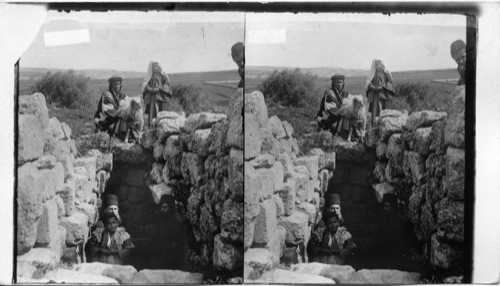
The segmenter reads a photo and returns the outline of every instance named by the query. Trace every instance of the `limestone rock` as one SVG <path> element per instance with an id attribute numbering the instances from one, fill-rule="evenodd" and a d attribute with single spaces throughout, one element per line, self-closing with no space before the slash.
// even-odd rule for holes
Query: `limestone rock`
<path id="1" fill-rule="evenodd" d="M 153 199 L 154 203 L 158 205 L 160 202 L 161 197 L 164 195 L 172 195 L 172 188 L 169 186 L 164 182 L 162 182 L 162 183 L 154 185 L 150 185 L 149 188 L 151 192 L 151 195 Z"/>
<path id="2" fill-rule="evenodd" d="M 183 128 L 187 120 L 184 113 L 180 113 L 168 111 L 163 111 L 158 113 L 157 120 L 157 137 L 159 141 L 163 143 L 168 137 L 172 135 L 176 135 L 180 133 L 181 128 Z"/>
<path id="3" fill-rule="evenodd" d="M 297 198 L 302 202 L 306 201 L 310 192 L 315 190 L 310 190 L 309 179 L 310 175 L 307 169 L 308 168 L 303 168 L 306 170 L 306 174 L 302 173 L 295 173 L 292 178 L 294 179 L 296 188 L 295 191 Z M 299 167 L 303 167 L 305 166 L 301 166 Z"/>
<path id="4" fill-rule="evenodd" d="M 272 283 L 277 284 L 330 284 L 330 285 L 335 284 L 334 280 L 322 276 L 304 273 L 300 273 L 292 271 L 280 269 L 277 268 L 271 271 L 266 272 L 259 278 L 250 282 L 255 283 L 263 283 L 268 284 Z"/>
<path id="5" fill-rule="evenodd" d="M 256 219 L 256 223 L 254 235 L 254 243 L 268 243 L 270 240 L 276 229 L 277 223 L 276 216 L 277 218 L 276 211 L 276 205 L 273 199 L 268 199 L 260 204 L 260 212 Z"/>
<path id="6" fill-rule="evenodd" d="M 77 245 L 82 243 L 88 239 L 88 219 L 86 215 L 80 212 L 74 212 L 72 215 L 64 218 L 60 221 L 60 225 L 64 227 L 67 231 L 66 242 L 67 245 Z"/>
<path id="7" fill-rule="evenodd" d="M 67 180 L 64 186 L 64 190 L 61 192 L 59 194 L 64 203 L 65 213 L 66 216 L 70 216 L 73 214 L 76 197 L 76 188 L 75 181 L 72 179 L 68 179 L 70 180 Z"/>
<path id="8" fill-rule="evenodd" d="M 293 162 L 289 154 L 285 152 L 281 153 L 280 153 L 277 159 L 277 160 L 282 164 L 284 173 L 284 177 L 285 181 L 288 177 L 292 176 L 292 173 L 294 173 L 294 167 Z M 268 156 L 273 157 L 275 157 L 269 154 L 267 154 Z"/>
<path id="9" fill-rule="evenodd" d="M 57 217 L 60 218 L 65 216 L 66 214 L 65 209 L 64 202 L 60 195 L 57 195 L 55 198 L 56 203 L 57 207 Z"/>
<path id="10" fill-rule="evenodd" d="M 309 156 L 305 157 L 299 157 L 293 161 L 296 166 L 306 166 L 309 171 L 310 180 L 311 179 L 315 180 L 318 178 L 318 174 L 319 170 L 318 165 L 319 157 L 317 156 Z"/>
<path id="11" fill-rule="evenodd" d="M 242 242 L 244 234 L 243 231 L 243 202 L 235 202 L 231 200 L 226 200 L 228 201 L 224 202 L 222 215 L 220 224 L 221 232 L 221 237 L 226 240 L 234 242 Z"/>
<path id="12" fill-rule="evenodd" d="M 160 143 L 160 141 L 156 141 L 153 145 L 153 158 L 158 161 L 162 159 L 163 159 L 163 155 L 165 146 L 164 144 Z"/>
<path id="13" fill-rule="evenodd" d="M 22 267 L 26 267 L 33 266 L 37 269 L 35 275 L 42 275 L 46 272 L 53 269 L 59 261 L 59 257 L 53 252 L 52 252 L 50 248 L 32 248 L 30 251 L 22 255 L 17 256 L 17 265 Z M 40 278 L 38 277 L 31 277 L 34 278 Z"/>
<path id="14" fill-rule="evenodd" d="M 81 202 L 87 202 L 92 191 L 92 186 L 88 180 L 88 174 L 85 168 L 83 167 L 76 167 L 75 170 L 75 175 L 73 175 L 73 179 L 75 183 L 75 197 L 76 201 Z"/>
<path id="15" fill-rule="evenodd" d="M 209 142 L 208 138 L 211 132 L 211 129 L 201 129 L 195 131 L 189 135 L 187 137 L 185 141 L 186 145 L 188 151 L 196 153 L 201 156 L 206 158 L 209 154 L 209 146 L 210 142 Z"/>
<path id="16" fill-rule="evenodd" d="M 63 139 L 65 136 L 64 132 L 62 128 L 61 124 L 57 118 L 53 117 L 49 119 L 47 131 L 48 135 L 52 136 L 53 137 L 57 140 Z"/>
<path id="17" fill-rule="evenodd" d="M 215 236 L 214 243 L 213 260 L 213 264 L 215 268 L 223 269 L 229 271 L 235 270 L 241 266 L 243 259 L 243 251 L 241 248 L 237 247 L 230 243 L 224 241 L 220 234 Z"/>
<path id="18" fill-rule="evenodd" d="M 415 185 L 420 185 L 424 177 L 425 167 L 425 163 L 422 155 L 416 152 L 412 151 L 405 151 L 404 156 L 403 164 L 403 168 L 405 175 L 407 179 L 411 179 Z"/>
<path id="19" fill-rule="evenodd" d="M 431 243 L 430 260 L 432 266 L 447 270 L 452 269 L 462 269 L 463 257 L 463 246 L 453 246 L 447 243 L 440 240 L 437 234 L 434 234 L 431 239 Z"/>
<path id="20" fill-rule="evenodd" d="M 150 175 L 154 182 L 155 182 L 158 184 L 159 184 L 164 181 L 163 172 L 165 165 L 157 162 L 154 162 L 151 170 Z M 169 182 L 167 181 L 165 181 L 165 182 Z M 168 179 L 168 176 L 167 177 Z"/>
<path id="21" fill-rule="evenodd" d="M 383 198 L 384 194 L 390 193 L 394 193 L 394 189 L 392 185 L 386 182 L 382 183 L 372 185 L 373 188 L 375 192 L 375 196 L 378 202 L 381 203 Z"/>
<path id="22" fill-rule="evenodd" d="M 235 147 L 241 149 L 245 148 L 244 147 L 244 143 L 243 118 L 244 117 L 239 114 L 233 118 L 233 119 L 229 121 L 229 125 L 227 127 L 227 145 L 230 147 Z"/>
<path id="23" fill-rule="evenodd" d="M 57 229 L 57 232 L 54 239 L 48 244 L 48 248 L 52 250 L 52 252 L 56 254 L 56 256 L 61 257 L 63 256 L 66 245 L 65 240 L 66 242 L 66 238 L 67 232 L 65 228 L 59 225 Z"/>
<path id="24" fill-rule="evenodd" d="M 308 216 L 308 221 L 309 225 L 311 225 L 316 222 L 316 217 L 317 209 L 315 205 L 310 203 L 304 202 L 301 203 L 301 204 L 297 206 L 298 210 L 304 213 Z"/>
<path id="25" fill-rule="evenodd" d="M 42 128 L 47 128 L 49 124 L 49 119 L 48 110 L 46 104 L 45 96 L 41 93 L 35 93 L 32 95 L 23 95 L 19 96 L 19 107 L 18 111 L 20 115 L 32 115 L 36 117 L 37 121 L 41 123 Z"/>
<path id="26" fill-rule="evenodd" d="M 418 225 L 420 222 L 420 216 L 421 206 L 425 197 L 424 188 L 422 187 L 414 187 L 414 189 L 409 199 L 409 207 L 408 205 L 409 213 L 409 217 L 413 224 Z"/>
<path id="27" fill-rule="evenodd" d="M 111 150 L 113 154 L 113 159 L 115 162 L 124 163 L 140 164 L 152 160 L 152 154 L 146 150 L 143 146 L 136 144 L 132 144 L 121 142 L 113 142 L 112 147 L 111 145 Z"/>
<path id="28" fill-rule="evenodd" d="M 209 242 L 213 241 L 214 237 L 218 230 L 218 226 L 216 223 L 213 215 L 210 208 L 205 204 L 200 209 L 199 229 L 200 229 L 202 236 L 201 236 L 199 241 L 204 242 Z"/>
<path id="29" fill-rule="evenodd" d="M 455 200 L 464 200 L 464 196 L 465 182 L 464 180 L 465 176 L 465 150 L 451 147 L 448 147 L 446 154 L 446 175 L 445 180 L 447 193 L 449 198 Z"/>
<path id="30" fill-rule="evenodd" d="M 430 111 L 426 110 L 424 111 L 413 112 L 409 117 L 404 127 L 408 130 L 413 131 L 419 128 L 426 127 L 431 127 L 435 122 L 447 118 L 447 112 L 442 112 Z"/>
<path id="31" fill-rule="evenodd" d="M 250 219 L 245 219 L 244 224 L 244 248 L 245 250 L 249 248 L 253 243 L 255 230 L 256 218 L 252 218 Z"/>
<path id="32" fill-rule="evenodd" d="M 440 153 L 445 151 L 445 141 L 444 136 L 446 125 L 446 121 L 442 120 L 437 122 L 436 121 L 432 127 L 430 135 L 430 142 L 431 140 L 430 147 L 429 147 L 431 151 L 440 152 Z"/>
<path id="33" fill-rule="evenodd" d="M 273 174 L 274 178 L 274 188 L 273 192 L 277 192 L 282 190 L 283 186 L 284 178 L 284 169 L 281 163 L 279 162 L 275 162 L 275 164 L 268 170 Z"/>
<path id="34" fill-rule="evenodd" d="M 43 154 L 44 148 L 44 135 L 41 122 L 40 123 L 39 118 L 34 115 L 19 115 L 18 124 L 18 164 L 22 164 L 28 161 L 35 160 Z"/>
<path id="35" fill-rule="evenodd" d="M 245 95 L 244 99 L 245 101 L 244 105 L 245 111 L 245 122 L 249 114 L 255 115 L 260 127 L 264 127 L 267 125 L 268 115 L 268 110 L 262 93 L 258 91 L 253 92 Z M 246 134 L 246 127 L 245 132 Z"/>
<path id="36" fill-rule="evenodd" d="M 97 162 L 97 158 L 95 157 L 80 157 L 74 161 L 74 166 L 77 167 L 83 167 L 87 170 L 88 180 L 90 184 L 93 184 L 95 181 L 96 168 Z"/>
<path id="37" fill-rule="evenodd" d="M 283 217 L 279 220 L 278 224 L 286 229 L 287 233 L 286 234 L 286 243 L 292 245 L 305 240 L 306 233 L 308 229 L 309 216 L 301 212 L 295 212 L 288 216 Z"/>
<path id="38" fill-rule="evenodd" d="M 23 254 L 27 252 L 32 248 L 36 241 L 38 224 L 43 211 L 42 206 L 42 199 L 40 194 L 42 193 L 42 187 L 39 183 L 39 174 L 37 169 L 31 164 L 25 164 L 18 168 L 17 206 L 17 254 Z"/>
<path id="39" fill-rule="evenodd" d="M 58 230 L 58 210 L 57 203 L 55 199 L 50 199 L 45 202 L 42 206 L 43 210 L 42 214 L 38 223 L 36 243 L 43 244 L 47 244 L 56 239 L 57 234 Z"/>
<path id="40" fill-rule="evenodd" d="M 202 113 L 197 113 L 189 115 L 181 129 L 187 133 L 192 133 L 197 130 L 202 129 L 209 129 L 218 122 L 223 120 L 227 118 L 226 114 L 221 114 L 205 112 L 200 112 Z M 157 137 L 161 138 L 160 136 Z"/>
<path id="41" fill-rule="evenodd" d="M 156 129 L 152 128 L 154 129 L 145 130 L 140 141 L 142 146 L 147 149 L 152 149 L 154 145 L 154 143 L 158 141 L 157 133 Z"/>
<path id="42" fill-rule="evenodd" d="M 282 121 L 282 124 L 285 131 L 286 135 L 287 138 L 291 138 L 294 132 L 294 130 L 292 126 L 289 122 L 285 121 Z"/>
<path id="43" fill-rule="evenodd" d="M 420 241 L 430 241 L 431 236 L 434 232 L 436 229 L 436 224 L 433 213 L 432 212 L 432 208 L 429 202 L 427 202 L 423 204 L 421 208 L 421 212 L 420 225 L 419 225 L 421 232 L 419 231 L 416 232 L 417 236 Z"/>
<path id="44" fill-rule="evenodd" d="M 84 214 L 85 214 L 88 219 L 88 225 L 90 226 L 95 224 L 97 219 L 97 207 L 94 205 L 86 203 L 80 203 L 76 205 L 75 206 L 76 211 L 80 212 Z"/>
<path id="45" fill-rule="evenodd" d="M 269 241 L 266 245 L 265 248 L 270 251 L 273 255 L 273 264 L 278 264 L 279 262 L 280 257 L 283 256 L 284 251 L 285 247 L 286 229 L 280 226 L 277 226 Z"/>
<path id="46" fill-rule="evenodd" d="M 465 144 L 465 113 L 455 113 L 450 115 L 446 123 L 444 137 L 445 143 L 458 148 L 464 148 Z"/>
<path id="47" fill-rule="evenodd" d="M 165 168 L 169 167 L 167 173 L 169 177 L 181 176 L 181 168 L 180 168 L 182 160 L 182 151 L 179 140 L 179 136 L 175 135 L 176 136 L 170 136 L 166 141 L 164 150 L 163 157 L 166 161 Z"/>
<path id="48" fill-rule="evenodd" d="M 386 159 L 387 157 L 387 143 L 386 143 L 382 141 L 378 141 L 376 144 L 376 155 L 378 159 Z"/>
<path id="49" fill-rule="evenodd" d="M 253 114 L 246 113 L 244 123 L 244 139 L 245 161 L 256 157 L 261 153 L 262 137 L 260 130 L 259 123 L 257 117 Z"/>
<path id="50" fill-rule="evenodd" d="M 275 157 L 277 157 L 280 153 L 284 151 L 283 145 L 282 142 L 274 137 L 270 129 L 266 128 L 262 128 L 260 133 L 262 139 L 261 152 L 270 154 Z M 291 145 L 290 148 L 291 150 Z"/>
<path id="51" fill-rule="evenodd" d="M 437 235 L 441 238 L 445 238 L 448 240 L 463 242 L 464 238 L 464 203 L 450 200 L 447 197 L 436 204 L 437 220 Z"/>
<path id="52" fill-rule="evenodd" d="M 262 196 L 261 190 L 262 186 L 259 175 L 256 171 L 247 161 L 244 165 L 244 200 L 245 206 L 244 210 L 245 220 L 250 220 L 256 217 L 260 212 L 260 208 L 259 203 Z"/>
<path id="53" fill-rule="evenodd" d="M 50 272 L 45 275 L 44 279 L 48 279 L 49 281 L 53 281 L 53 283 L 78 284 L 82 283 L 89 284 L 119 284 L 117 280 L 103 275 L 92 274 L 88 273 L 71 270 L 61 268 Z"/>
<path id="54" fill-rule="evenodd" d="M 407 112 L 403 113 L 400 112 L 397 116 L 385 116 L 381 113 L 380 117 L 379 128 L 379 133 L 382 141 L 384 141 L 392 135 L 392 134 L 397 133 L 401 133 L 402 130 L 406 123 L 408 119 L 408 114 L 406 113 Z"/>
<path id="55" fill-rule="evenodd" d="M 387 153 L 387 159 L 389 159 L 401 157 L 404 155 L 404 147 L 403 143 L 401 139 L 401 134 L 394 134 L 389 137 L 387 144 L 386 155 Z"/>
<path id="56" fill-rule="evenodd" d="M 262 168 L 271 168 L 274 164 L 276 162 L 276 158 L 273 156 L 269 154 L 261 154 L 259 155 L 249 162 L 253 168 L 254 167 L 255 169 Z"/>
<path id="57" fill-rule="evenodd" d="M 326 264 L 315 262 L 311 262 L 309 263 L 302 263 L 296 264 L 292 266 L 291 270 L 295 272 L 321 276 L 332 279 L 340 283 L 345 284 L 350 283 L 350 279 L 353 274 L 356 273 L 355 269 L 349 265 L 336 265 Z"/>
<path id="58" fill-rule="evenodd" d="M 65 154 L 56 159 L 59 161 L 57 162 L 61 162 L 64 168 L 64 179 L 66 180 L 73 177 L 74 171 L 74 161 L 75 159 L 73 154 Z"/>
<path id="59" fill-rule="evenodd" d="M 267 126 L 271 131 L 274 137 L 278 139 L 285 138 L 283 137 L 287 136 L 286 132 L 280 119 L 275 115 L 268 119 Z"/>
<path id="60" fill-rule="evenodd" d="M 96 149 L 92 149 L 88 151 L 87 150 L 86 157 L 94 157 L 96 161 L 96 163 L 95 167 L 96 171 L 102 170 L 104 165 L 103 158 L 103 153 Z"/>
<path id="61" fill-rule="evenodd" d="M 203 202 L 203 192 L 201 188 L 191 188 L 190 195 L 188 199 L 187 211 L 187 217 L 189 221 L 192 225 L 199 225 L 200 206 Z M 246 211 L 245 214 L 246 216 Z"/>
<path id="62" fill-rule="evenodd" d="M 351 276 L 351 283 L 372 284 L 383 284 L 381 285 L 397 284 L 401 285 L 406 284 L 420 284 L 420 274 L 415 272 L 407 272 L 398 270 L 390 269 L 363 269 L 358 271 Z"/>
<path id="63" fill-rule="evenodd" d="M 295 179 L 291 178 L 285 182 L 282 190 L 279 194 L 283 202 L 285 216 L 287 216 L 291 215 L 293 211 L 295 206 L 296 188 L 296 183 Z"/>
<path id="64" fill-rule="evenodd" d="M 255 279 L 261 276 L 264 272 L 272 269 L 275 265 L 272 261 L 276 261 L 272 252 L 264 248 L 249 248 L 244 254 L 244 264 L 249 266 L 253 269 L 249 269 L 250 273 L 248 275 L 249 279 Z M 247 273 L 244 274 L 247 276 Z"/>
<path id="65" fill-rule="evenodd" d="M 387 166 L 387 163 L 381 161 L 377 161 L 373 173 L 374 177 L 380 182 L 384 182 L 386 180 L 385 177 L 385 170 Z"/>
<path id="66" fill-rule="evenodd" d="M 199 186 L 199 182 L 205 170 L 204 169 L 203 159 L 198 155 L 194 153 L 182 153 L 181 168 L 181 172 L 185 180 L 190 182 L 194 186 Z"/>
<path id="67" fill-rule="evenodd" d="M 120 283 L 125 283 L 125 281 L 129 281 L 137 271 L 133 266 L 129 265 L 119 265 L 109 264 L 97 262 L 91 263 L 83 263 L 75 265 L 72 270 L 83 273 L 85 273 L 106 276 L 112 278 L 116 280 Z"/>
<path id="68" fill-rule="evenodd" d="M 272 198 L 274 201 L 276 205 L 276 214 L 277 218 L 279 218 L 285 215 L 284 203 L 283 202 L 281 198 L 278 194 L 274 194 Z"/>

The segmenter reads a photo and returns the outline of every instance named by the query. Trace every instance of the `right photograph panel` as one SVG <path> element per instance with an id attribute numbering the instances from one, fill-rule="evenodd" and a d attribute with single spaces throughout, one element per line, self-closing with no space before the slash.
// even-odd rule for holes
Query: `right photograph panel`
<path id="1" fill-rule="evenodd" d="M 468 190 L 464 188 L 465 166 L 465 91 L 467 40 L 467 20 L 465 16 L 448 14 L 337 14 L 247 13 L 245 39 L 245 106 L 244 110 L 245 150 L 244 176 L 245 194 L 244 283 L 343 283 L 386 284 L 463 283 L 472 260 L 467 245 L 472 238 L 465 235 L 464 222 L 471 219 L 464 212 Z"/>

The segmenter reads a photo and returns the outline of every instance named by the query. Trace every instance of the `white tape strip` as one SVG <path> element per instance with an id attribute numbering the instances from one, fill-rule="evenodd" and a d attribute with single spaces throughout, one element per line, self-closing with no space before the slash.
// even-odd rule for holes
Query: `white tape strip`
<path id="1" fill-rule="evenodd" d="M 52 32 L 45 32 L 44 35 L 45 46 L 48 47 L 54 46 L 69 45 L 89 42 L 90 40 L 89 33 L 89 29 L 81 29 L 79 30 L 72 30 Z"/>
<path id="2" fill-rule="evenodd" d="M 267 44 L 286 43 L 286 30 L 284 29 L 253 29 L 248 31 L 248 39 L 249 43 L 260 44 Z"/>

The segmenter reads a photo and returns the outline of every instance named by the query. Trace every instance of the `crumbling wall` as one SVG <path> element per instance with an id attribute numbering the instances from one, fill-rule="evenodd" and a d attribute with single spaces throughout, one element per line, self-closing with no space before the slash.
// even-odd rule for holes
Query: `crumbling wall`
<path id="1" fill-rule="evenodd" d="M 319 174 L 321 170 L 325 169 L 327 173 L 335 169 L 335 153 L 325 153 L 317 148 L 305 156 L 301 156 L 296 139 L 292 137 L 294 128 L 287 122 L 281 122 L 277 116 L 269 118 L 263 95 L 259 92 L 254 92 L 245 96 L 245 225 L 245 279 L 258 279 L 261 274 L 276 267 L 281 262 L 286 264 L 308 261 L 306 247 L 311 235 L 311 229 L 319 220 L 321 216 L 319 211 L 322 206 L 322 198 L 326 189 L 320 182 Z"/>
<path id="2" fill-rule="evenodd" d="M 464 122 L 464 102 L 465 90 L 464 86 L 458 86 L 453 94 L 454 100 L 447 112 L 420 111 L 409 114 L 393 110 L 383 110 L 378 123 L 378 129 L 373 129 L 367 141 L 369 146 L 375 148 L 378 159 L 373 172 L 377 182 L 373 186 L 378 202 L 385 193 L 395 193 L 401 206 L 413 224 L 415 233 L 422 247 L 423 262 L 451 274 L 463 274 L 464 250 L 464 182 L 465 162 L 464 137 L 465 133 Z"/>
<path id="3" fill-rule="evenodd" d="M 44 95 L 39 93 L 19 97 L 18 147 L 16 203 L 17 215 L 17 276 L 30 279 L 42 276 L 45 272 L 54 268 L 61 262 L 72 263 L 84 262 L 86 258 L 83 249 L 89 237 L 89 229 L 96 219 L 98 196 L 103 190 L 112 168 L 112 154 L 104 154 L 96 150 L 92 150 L 83 155 L 79 154 L 74 141 L 71 136 L 71 130 L 67 124 L 59 122 L 57 118 L 49 118 Z"/>

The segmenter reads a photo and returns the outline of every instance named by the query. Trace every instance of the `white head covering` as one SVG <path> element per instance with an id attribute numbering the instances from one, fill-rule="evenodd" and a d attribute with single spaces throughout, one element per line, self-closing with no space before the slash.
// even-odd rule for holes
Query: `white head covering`
<path id="1" fill-rule="evenodd" d="M 371 67 L 369 72 L 367 76 L 367 79 L 365 85 L 365 89 L 367 90 L 369 85 L 376 73 L 376 62 L 379 61 L 381 62 L 384 67 L 384 71 L 386 74 L 390 74 L 390 73 L 385 66 L 381 60 L 376 58 L 377 59 L 373 59 Z"/>
<path id="2" fill-rule="evenodd" d="M 162 76 L 167 77 L 168 79 L 168 77 L 161 67 L 161 66 L 158 62 L 154 61 L 150 61 L 142 86 L 142 93 L 144 93 L 146 85 L 148 84 L 150 80 L 153 75 L 153 72 L 152 67 L 154 63 L 157 63 L 160 68 Z"/>

